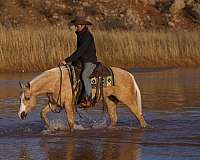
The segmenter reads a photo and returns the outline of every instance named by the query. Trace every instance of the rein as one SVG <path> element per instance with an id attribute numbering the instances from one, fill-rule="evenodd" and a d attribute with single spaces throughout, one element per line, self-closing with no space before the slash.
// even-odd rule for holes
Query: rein
<path id="1" fill-rule="evenodd" d="M 62 108 L 61 101 L 62 103 L 61 98 L 61 91 L 62 87 L 61 89 L 62 85 L 62 79 L 63 75 L 62 74 L 62 70 L 60 66 L 59 64 L 58 68 L 59 66 L 60 74 L 60 81 L 59 94 L 57 100 L 57 105 L 60 98 L 60 105 Z M 58 104 L 58 106 L 59 106 L 59 105 Z"/>

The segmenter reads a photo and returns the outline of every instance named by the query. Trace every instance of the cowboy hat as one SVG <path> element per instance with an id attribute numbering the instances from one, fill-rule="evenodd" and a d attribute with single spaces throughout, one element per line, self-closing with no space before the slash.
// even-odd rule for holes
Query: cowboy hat
<path id="1" fill-rule="evenodd" d="M 77 16 L 72 20 L 71 20 L 69 24 L 70 26 L 77 25 L 92 25 L 92 23 L 86 20 L 86 18 L 82 16 Z"/>

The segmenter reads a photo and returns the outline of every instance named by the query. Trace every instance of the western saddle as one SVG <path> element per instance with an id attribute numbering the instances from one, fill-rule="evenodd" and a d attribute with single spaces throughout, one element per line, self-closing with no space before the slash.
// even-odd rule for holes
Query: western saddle
<path id="1" fill-rule="evenodd" d="M 85 107 L 83 108 L 90 107 L 94 107 L 96 103 L 97 103 L 101 100 L 104 101 L 103 96 L 103 88 L 106 87 L 114 86 L 114 76 L 111 68 L 104 65 L 100 62 L 97 62 L 95 68 L 90 76 L 91 84 L 92 88 L 97 90 L 96 91 L 95 94 L 92 100 L 92 102 L 90 106 L 81 106 L 81 103 L 80 103 L 83 98 L 84 88 L 83 82 L 81 76 L 81 75 L 83 68 L 81 64 L 82 63 L 72 64 L 66 66 L 69 72 L 70 79 L 72 87 L 73 101 L 74 105 L 80 105 L 80 107 Z"/>

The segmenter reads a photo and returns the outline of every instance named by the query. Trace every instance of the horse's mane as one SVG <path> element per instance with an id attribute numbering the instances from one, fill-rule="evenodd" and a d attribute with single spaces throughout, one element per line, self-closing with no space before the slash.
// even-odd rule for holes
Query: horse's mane
<path id="1" fill-rule="evenodd" d="M 32 84 L 43 78 L 48 76 L 49 75 L 50 76 L 54 74 L 55 76 L 55 72 L 56 74 L 59 70 L 59 68 L 57 67 L 53 68 L 52 68 L 41 73 L 35 77 L 30 81 L 30 84 Z M 64 68 L 63 66 L 62 68 Z"/>

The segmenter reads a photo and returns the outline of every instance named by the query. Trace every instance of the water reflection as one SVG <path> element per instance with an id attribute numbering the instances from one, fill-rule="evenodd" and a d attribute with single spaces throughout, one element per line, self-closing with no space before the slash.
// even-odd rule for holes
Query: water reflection
<path id="1" fill-rule="evenodd" d="M 168 69 L 166 70 L 154 72 L 136 72 L 132 71 L 134 74 L 141 90 L 143 101 L 144 107 L 146 108 L 157 109 L 174 109 L 186 107 L 200 107 L 200 101 L 199 97 L 200 93 L 200 87 L 199 83 L 200 75 L 200 69 Z"/>
<path id="2" fill-rule="evenodd" d="M 41 160 L 45 159 L 52 160 L 72 160 L 76 159 L 87 160 L 95 160 L 93 159 L 102 160 L 113 160 L 111 159 L 120 160 L 141 160 L 142 148 L 140 144 L 142 140 L 142 132 L 134 131 L 132 133 L 127 131 L 122 131 L 116 130 L 115 132 L 111 131 L 97 131 L 101 133 L 97 134 L 95 131 L 90 131 L 86 133 L 80 132 L 72 135 L 58 136 L 50 136 L 32 137 L 8 138 L 0 139 L 0 159 L 17 160 L 15 159 L 24 160 Z"/>
<path id="3" fill-rule="evenodd" d="M 19 158 L 17 159 L 24 160 L 33 160 L 32 156 L 30 152 L 27 147 L 22 145 L 21 147 L 20 145 Z"/>
<path id="4" fill-rule="evenodd" d="M 109 160 L 113 159 L 120 160 L 126 159 L 127 160 L 140 160 L 141 149 L 141 145 L 137 144 L 142 135 L 142 133 L 140 132 L 132 134 L 124 132 L 125 133 L 121 136 L 119 130 L 118 132 L 117 130 L 118 134 L 111 132 L 112 136 L 111 138 L 107 133 L 105 135 L 105 133 L 100 134 L 101 136 L 104 134 L 105 137 L 97 137 L 95 135 L 95 131 L 92 136 L 90 134 L 86 137 L 83 136 L 83 134 L 77 134 L 75 137 L 59 138 L 42 138 L 41 141 L 41 146 L 44 150 L 49 160 L 59 160 L 57 159 L 68 160 L 79 159 L 92 160 L 96 159 Z M 127 133 L 127 136 L 124 141 L 124 135 L 125 137 Z M 82 137 L 78 138 L 79 135 Z"/>

